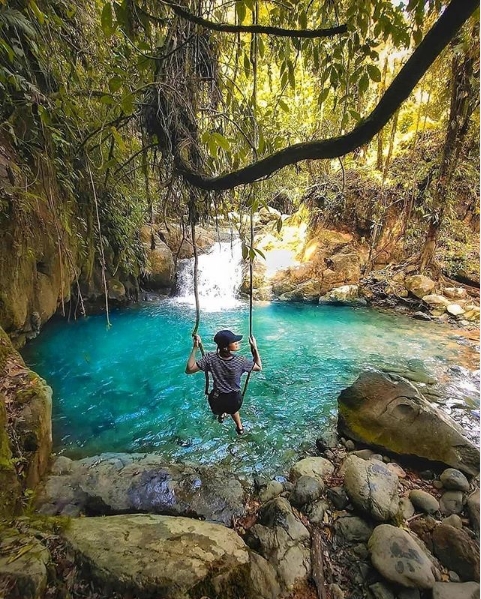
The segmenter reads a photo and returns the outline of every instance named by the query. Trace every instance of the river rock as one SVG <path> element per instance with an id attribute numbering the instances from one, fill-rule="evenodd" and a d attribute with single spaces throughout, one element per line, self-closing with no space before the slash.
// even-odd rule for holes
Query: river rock
<path id="1" fill-rule="evenodd" d="M 368 548 L 371 554 L 372 563 L 382 576 L 391 581 L 402 585 L 406 587 L 423 588 L 429 589 L 433 587 L 435 580 L 433 569 L 433 565 L 427 556 L 406 531 L 387 524 L 382 524 L 376 527 L 368 543 Z"/>
<path id="2" fill-rule="evenodd" d="M 458 529 L 462 529 L 463 527 L 462 519 L 456 514 L 451 514 L 451 515 L 443 519 L 441 523 L 452 526 Z"/>
<path id="3" fill-rule="evenodd" d="M 480 593 L 480 584 L 473 582 L 460 583 L 442 582 L 436 582 L 433 587 L 432 592 L 432 599 L 479 599 Z"/>
<path id="4" fill-rule="evenodd" d="M 403 497 L 400 499 L 399 506 L 400 513 L 404 519 L 406 520 L 412 517 L 415 513 L 415 509 L 412 503 L 408 497 Z"/>
<path id="5" fill-rule="evenodd" d="M 394 474 L 381 462 L 374 460 L 365 461 L 351 454 L 345 461 L 343 467 L 345 476 L 344 485 L 348 495 L 355 506 L 378 521 L 388 521 L 397 514 L 399 506 L 398 487 L 398 477 Z"/>
<path id="6" fill-rule="evenodd" d="M 363 372 L 352 386 L 342 391 L 338 398 L 338 430 L 357 441 L 403 455 L 412 455 L 444 463 L 474 476 L 479 470 L 479 449 L 463 435 L 463 429 L 452 419 L 424 398 L 412 384 L 394 375 L 383 374 L 376 372 Z"/>
<path id="7" fill-rule="evenodd" d="M 18 598 L 25 599 L 43 599 L 48 579 L 47 569 L 50 559 L 50 553 L 36 538 L 20 533 L 14 529 L 3 529 L 0 542 L 0 596 L 9 589 L 4 597 L 14 599 Z"/>
<path id="8" fill-rule="evenodd" d="M 358 285 L 345 285 L 340 287 L 337 287 L 329 291 L 324 295 L 319 298 L 319 303 L 359 303 L 359 289 Z"/>
<path id="9" fill-rule="evenodd" d="M 464 288 L 448 287 L 443 289 L 443 294 L 444 296 L 450 299 L 466 299 L 467 297 L 467 293 L 465 289 Z"/>
<path id="10" fill-rule="evenodd" d="M 467 509 L 470 520 L 473 528 L 479 539 L 480 525 L 480 490 L 478 489 L 470 495 L 467 500 Z"/>
<path id="11" fill-rule="evenodd" d="M 341 510 L 345 509 L 349 502 L 349 499 L 343 487 L 332 487 L 327 490 L 327 497 L 331 502 L 337 510 Z"/>
<path id="12" fill-rule="evenodd" d="M 155 234 L 155 246 L 152 250 L 151 244 L 144 244 L 147 261 L 144 278 L 145 284 L 149 289 L 158 290 L 170 289 L 174 281 L 175 267 L 172 252 L 167 245 Z"/>
<path id="13" fill-rule="evenodd" d="M 325 513 L 329 508 L 328 504 L 324 500 L 320 500 L 314 502 L 309 505 L 307 512 L 309 519 L 312 524 L 320 524 L 323 522 Z"/>
<path id="14" fill-rule="evenodd" d="M 423 275 L 414 275 L 406 278 L 404 283 L 407 290 L 411 292 L 414 296 L 420 299 L 431 292 L 435 287 L 435 282 L 431 279 Z"/>
<path id="15" fill-rule="evenodd" d="M 334 467 L 330 461 L 321 457 L 308 457 L 297 462 L 290 470 L 290 479 L 295 480 L 302 476 L 310 476 L 322 481 L 333 473 Z"/>
<path id="16" fill-rule="evenodd" d="M 409 498 L 416 509 L 417 508 L 421 512 L 429 514 L 433 514 L 439 510 L 439 503 L 437 499 L 430 494 L 424 491 L 420 490 L 412 490 L 410 493 Z"/>
<path id="17" fill-rule="evenodd" d="M 465 531 L 453 527 L 446 524 L 441 524 L 433 530 L 433 553 L 445 567 L 456 572 L 463 581 L 479 581 L 479 570 L 480 566 L 479 553 L 479 547 L 469 536 Z"/>
<path id="18" fill-rule="evenodd" d="M 450 490 L 457 490 L 465 492 L 469 490 L 469 483 L 466 477 L 463 473 L 456 469 L 452 468 L 448 468 L 441 473 L 440 479 L 443 484 L 443 488 Z"/>
<path id="19" fill-rule="evenodd" d="M 268 482 L 266 486 L 259 494 L 259 498 L 263 504 L 276 497 L 282 493 L 284 489 L 283 484 L 275 480 L 273 480 Z"/>
<path id="20" fill-rule="evenodd" d="M 264 557 L 274 567 L 282 591 L 289 591 L 297 584 L 306 580 L 310 575 L 311 566 L 310 561 L 310 535 L 308 530 L 293 513 L 289 502 L 283 498 L 277 498 L 263 505 L 259 513 L 259 522 L 249 529 L 246 541 L 249 546 Z"/>
<path id="21" fill-rule="evenodd" d="M 69 545 L 102 589 L 141 596 L 167 597 L 171 599 L 185 599 L 199 596 L 198 589 L 202 587 L 203 595 L 224 597 L 233 599 L 241 594 L 254 599 L 255 595 L 250 582 L 250 560 L 248 548 L 235 532 L 220 525 L 181 517 L 145 515 L 119 515 L 101 518 L 84 518 L 73 520 L 67 530 L 63 533 Z"/>
<path id="22" fill-rule="evenodd" d="M 71 472 L 48 477 L 39 495 L 40 512 L 51 515 L 71 513 L 71 506 L 76 506 L 80 513 L 91 515 L 106 515 L 139 512 L 184 516 L 193 516 L 230 525 L 233 517 L 244 515 L 245 492 L 240 480 L 234 475 L 220 468 L 174 464 L 166 464 L 160 456 L 145 454 L 116 454 L 110 453 L 72 462 Z"/>
<path id="23" fill-rule="evenodd" d="M 368 541 L 373 531 L 373 527 L 362 519 L 356 516 L 347 516 L 336 519 L 334 527 L 337 535 L 347 543 L 355 543 Z"/>
<path id="24" fill-rule="evenodd" d="M 462 512 L 464 504 L 463 495 L 461 491 L 445 491 L 441 497 L 440 502 L 440 509 L 441 513 L 449 515 L 452 514 L 458 514 Z"/>
<path id="25" fill-rule="evenodd" d="M 446 306 L 446 311 L 453 316 L 460 316 L 465 314 L 465 310 L 458 304 L 450 304 Z"/>
<path id="26" fill-rule="evenodd" d="M 312 503 L 320 497 L 324 488 L 324 485 L 322 481 L 316 478 L 309 476 L 303 475 L 296 481 L 295 486 L 289 497 L 290 503 L 296 507 L 301 508 L 307 504 Z"/>

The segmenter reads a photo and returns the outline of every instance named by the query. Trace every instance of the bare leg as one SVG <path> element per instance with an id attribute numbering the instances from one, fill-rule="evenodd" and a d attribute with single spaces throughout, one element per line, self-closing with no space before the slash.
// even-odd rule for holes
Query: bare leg
<path id="1" fill-rule="evenodd" d="M 235 413 L 231 415 L 231 416 L 235 423 L 238 430 L 243 430 L 242 424 L 239 411 Z"/>

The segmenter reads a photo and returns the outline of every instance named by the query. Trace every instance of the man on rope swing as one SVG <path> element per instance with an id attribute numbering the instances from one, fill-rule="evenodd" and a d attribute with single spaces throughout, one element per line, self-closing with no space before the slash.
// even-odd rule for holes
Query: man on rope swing
<path id="1" fill-rule="evenodd" d="M 236 424 L 236 431 L 239 436 L 245 433 L 241 421 L 239 411 L 242 405 L 244 395 L 240 389 L 240 381 L 242 374 L 262 370 L 262 363 L 255 339 L 252 335 L 249 339 L 253 360 L 231 353 L 239 350 L 239 342 L 243 335 L 236 335 L 229 330 L 220 330 L 214 337 L 214 341 L 217 345 L 217 351 L 207 353 L 196 361 L 195 354 L 201 343 L 200 335 L 194 335 L 192 351 L 189 356 L 185 370 L 186 374 L 193 374 L 200 371 L 211 372 L 214 381 L 213 389 L 208 395 L 209 404 L 213 413 L 218 416 L 218 421 L 222 423 L 229 413 Z"/>

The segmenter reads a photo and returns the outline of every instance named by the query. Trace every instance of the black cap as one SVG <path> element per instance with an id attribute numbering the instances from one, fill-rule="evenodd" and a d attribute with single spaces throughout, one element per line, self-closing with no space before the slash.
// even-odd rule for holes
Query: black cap
<path id="1" fill-rule="evenodd" d="M 241 340 L 243 336 L 241 335 L 235 335 L 232 331 L 228 330 L 222 330 L 218 332 L 214 337 L 214 341 L 220 348 L 224 348 L 229 346 L 230 344 Z"/>

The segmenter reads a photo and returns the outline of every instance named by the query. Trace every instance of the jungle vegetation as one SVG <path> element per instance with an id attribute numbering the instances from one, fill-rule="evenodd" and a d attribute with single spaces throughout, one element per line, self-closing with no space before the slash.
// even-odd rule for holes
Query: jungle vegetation
<path id="1" fill-rule="evenodd" d="M 0 141 L 16 153 L 18 170 L 8 172 L 10 185 L 0 191 L 0 222 L 12 219 L 28 224 L 28 217 L 41 195 L 59 230 L 68 229 L 69 215 L 75 213 L 82 225 L 81 244 L 101 263 L 107 259 L 133 272 L 143 260 L 138 234 L 141 225 L 172 218 L 186 226 L 233 210 L 256 210 L 267 203 L 289 213 L 305 203 L 313 221 L 354 229 L 374 246 L 394 217 L 398 238 L 422 271 L 433 267 L 442 231 L 450 231 L 442 243 L 457 257 L 478 221 L 479 97 L 479 9 L 474 0 L 339 0 L 231 0 L 118 0 L 0 0 Z M 253 257 L 256 249 L 246 245 L 246 253 Z"/>

